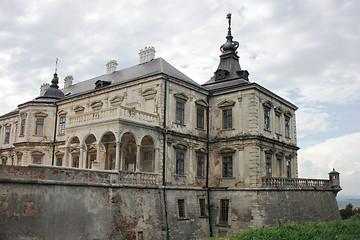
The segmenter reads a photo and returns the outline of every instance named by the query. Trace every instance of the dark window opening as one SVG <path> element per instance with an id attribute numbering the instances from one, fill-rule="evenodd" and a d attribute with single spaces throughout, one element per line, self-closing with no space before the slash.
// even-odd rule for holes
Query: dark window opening
<path id="1" fill-rule="evenodd" d="M 204 155 L 198 155 L 197 158 L 197 176 L 200 177 L 204 177 L 205 168 L 204 159 Z"/>
<path id="2" fill-rule="evenodd" d="M 184 152 L 176 152 L 176 174 L 180 175 L 184 175 Z"/>
<path id="3" fill-rule="evenodd" d="M 205 112 L 203 108 L 197 108 L 197 128 L 204 129 L 204 112 Z"/>
<path id="4" fill-rule="evenodd" d="M 176 101 L 176 123 L 184 124 L 184 103 L 179 101 Z"/>
<path id="5" fill-rule="evenodd" d="M 272 177 L 272 154 L 268 154 L 270 153 L 266 154 L 266 176 L 268 177 Z"/>
<path id="6" fill-rule="evenodd" d="M 42 157 L 40 156 L 34 156 L 33 159 L 33 164 L 41 164 Z"/>
<path id="7" fill-rule="evenodd" d="M 270 131 L 270 109 L 268 108 L 264 108 L 264 126 L 265 130 Z"/>
<path id="8" fill-rule="evenodd" d="M 8 144 L 10 139 L 10 129 L 11 128 L 7 127 L 5 129 L 5 136 L 4 143 Z"/>
<path id="9" fill-rule="evenodd" d="M 206 206 L 205 199 L 199 199 L 200 211 L 200 215 L 201 217 L 205 217 L 206 215 Z"/>
<path id="10" fill-rule="evenodd" d="M 20 136 L 24 136 L 25 132 L 25 122 L 26 120 L 25 119 L 21 119 L 20 134 Z"/>
<path id="11" fill-rule="evenodd" d="M 285 120 L 285 136 L 286 138 L 290 138 L 290 118 L 286 117 Z"/>
<path id="12" fill-rule="evenodd" d="M 35 132 L 35 136 L 43 136 L 44 120 L 45 119 L 36 119 L 36 125 Z"/>
<path id="13" fill-rule="evenodd" d="M 226 224 L 228 223 L 229 211 L 229 200 L 227 199 L 221 199 L 220 208 L 220 223 L 222 224 Z"/>
<path id="14" fill-rule="evenodd" d="M 77 168 L 79 168 L 79 156 L 73 156 L 72 161 L 72 167 Z"/>
<path id="15" fill-rule="evenodd" d="M 56 166 L 62 166 L 62 164 L 63 158 L 61 157 L 57 157 L 56 160 Z"/>
<path id="16" fill-rule="evenodd" d="M 232 177 L 233 175 L 233 169 L 232 171 L 233 165 L 232 156 L 224 156 L 223 159 L 223 167 L 222 171 L 223 173 L 223 177 Z"/>
<path id="17" fill-rule="evenodd" d="M 66 118 L 64 117 L 60 117 L 59 122 L 59 134 L 61 135 L 65 134 L 65 124 Z"/>
<path id="18" fill-rule="evenodd" d="M 291 158 L 287 158 L 286 163 L 287 177 L 289 178 L 293 177 L 290 175 L 292 175 L 291 170 Z"/>
<path id="19" fill-rule="evenodd" d="M 226 109 L 222 111 L 223 117 L 223 129 L 231 129 L 232 127 L 232 109 Z"/>
<path id="20" fill-rule="evenodd" d="M 185 203 L 184 199 L 178 199 L 178 210 L 179 218 L 184 218 L 185 216 Z"/>

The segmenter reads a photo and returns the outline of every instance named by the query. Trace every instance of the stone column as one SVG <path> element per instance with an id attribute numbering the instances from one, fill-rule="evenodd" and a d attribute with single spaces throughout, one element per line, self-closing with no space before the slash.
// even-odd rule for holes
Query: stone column
<path id="1" fill-rule="evenodd" d="M 115 161 L 115 169 L 113 170 L 119 171 L 120 169 L 120 155 L 121 157 L 120 150 L 120 143 L 118 140 L 116 143 L 115 158 L 116 158 Z"/>
<path id="2" fill-rule="evenodd" d="M 70 163 L 69 162 L 70 158 L 69 157 L 70 154 L 69 153 L 70 148 L 68 147 L 66 147 L 65 150 L 64 160 L 64 164 L 63 165 L 67 167 L 69 167 Z"/>
<path id="3" fill-rule="evenodd" d="M 83 146 L 80 147 L 79 163 L 79 168 L 84 168 L 84 153 L 87 151 L 84 151 L 85 147 Z"/>
<path id="4" fill-rule="evenodd" d="M 136 162 L 135 171 L 138 172 L 140 171 L 140 163 L 141 145 L 137 145 L 137 149 Z"/>

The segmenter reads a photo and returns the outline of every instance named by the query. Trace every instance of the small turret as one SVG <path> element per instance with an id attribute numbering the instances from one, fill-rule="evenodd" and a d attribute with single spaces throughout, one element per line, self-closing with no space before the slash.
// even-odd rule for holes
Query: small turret
<path id="1" fill-rule="evenodd" d="M 333 169 L 329 174 L 330 186 L 334 188 L 340 188 L 340 182 L 339 175 L 340 173 L 336 171 L 335 171 L 334 167 Z"/>

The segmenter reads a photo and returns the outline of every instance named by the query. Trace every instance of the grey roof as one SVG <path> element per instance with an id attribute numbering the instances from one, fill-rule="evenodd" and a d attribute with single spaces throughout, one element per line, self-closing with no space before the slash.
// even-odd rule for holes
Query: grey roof
<path id="1" fill-rule="evenodd" d="M 142 78 L 159 74 L 164 74 L 197 87 L 203 89 L 203 87 L 193 80 L 178 70 L 162 58 L 157 58 L 143 64 L 139 64 L 128 68 L 116 71 L 110 74 L 103 75 L 87 80 L 77 83 L 67 88 L 61 89 L 65 95 L 65 99 L 73 97 L 90 92 L 96 91 L 99 89 L 95 89 L 95 83 L 100 80 L 105 81 L 112 82 L 108 87 L 121 84 L 133 81 Z"/>
<path id="2" fill-rule="evenodd" d="M 19 108 L 15 109 L 5 114 L 0 116 L 0 118 L 6 117 L 14 115 L 17 115 L 19 113 L 19 109 L 17 109 Z"/>

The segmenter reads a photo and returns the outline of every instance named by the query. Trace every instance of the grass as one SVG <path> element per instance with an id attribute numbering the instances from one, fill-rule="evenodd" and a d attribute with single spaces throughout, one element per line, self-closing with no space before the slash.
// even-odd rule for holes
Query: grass
<path id="1" fill-rule="evenodd" d="M 275 227 L 260 227 L 250 230 L 231 236 L 222 237 L 214 238 L 220 240 L 360 240 L 360 215 L 356 215 L 349 219 L 345 220 L 337 220 L 325 223 L 318 223 L 296 224 L 295 223 L 283 224 L 279 223 L 279 225 Z"/>

